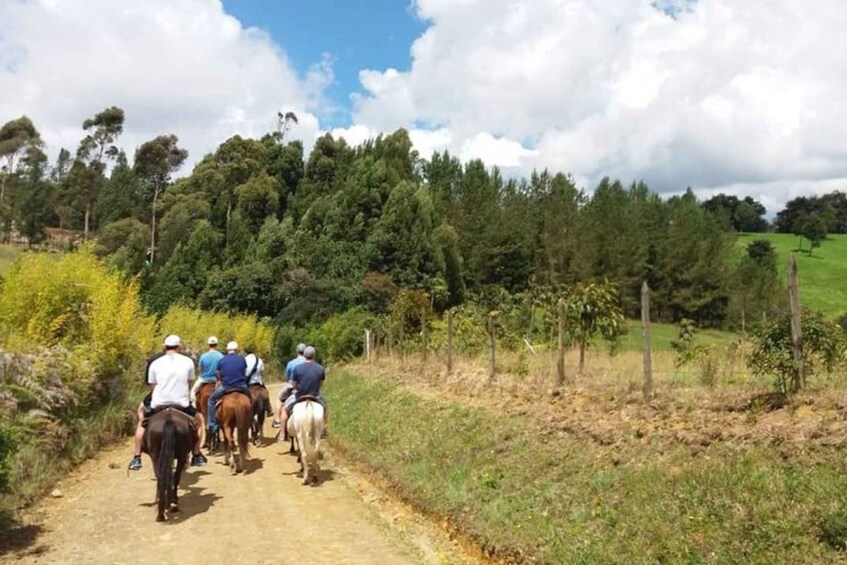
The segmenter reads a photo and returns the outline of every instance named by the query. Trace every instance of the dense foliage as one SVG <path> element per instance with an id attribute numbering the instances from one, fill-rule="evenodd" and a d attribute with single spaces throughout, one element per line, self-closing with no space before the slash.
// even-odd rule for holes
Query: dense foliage
<path id="1" fill-rule="evenodd" d="M 506 293 L 512 302 L 531 301 L 533 296 L 603 280 L 613 281 L 623 314 L 635 318 L 639 314 L 641 282 L 647 280 L 652 290 L 653 317 L 664 322 L 690 319 L 699 325 L 739 327 L 772 315 L 782 286 L 776 277 L 775 258 L 756 248 L 740 258 L 736 248 L 736 232 L 766 230 L 763 205 L 750 198 L 719 195 L 700 203 L 691 190 L 664 200 L 643 183 L 626 184 L 605 178 L 588 194 L 567 175 L 542 171 L 525 178 L 506 178 L 477 159 L 466 163 L 446 152 L 420 158 L 404 129 L 354 146 L 325 134 L 306 156 L 302 142 L 285 140 L 286 129 L 253 140 L 234 136 L 198 161 L 189 175 L 172 180 L 187 156 L 174 135 L 161 135 L 137 147 L 132 165 L 118 144 L 125 114 L 118 108 L 109 108 L 83 123 L 83 137 L 75 156 L 63 150 L 54 166 L 47 167 L 37 130 L 25 117 L 6 124 L 2 135 L 14 141 L 0 147 L 8 162 L 1 178 L 12 201 L 14 227 L 34 242 L 43 237 L 45 225 L 96 233 L 98 255 L 140 281 L 143 304 L 152 312 L 162 314 L 175 304 L 273 319 L 278 327 L 314 328 L 352 309 L 351 320 L 373 315 L 387 324 L 397 292 L 414 290 L 426 294 L 431 314 L 471 302 L 492 309 L 482 297 Z M 833 232 L 837 229 L 841 197 L 828 195 L 824 208 L 805 214 L 806 237 L 816 246 L 822 241 L 821 222 Z"/>

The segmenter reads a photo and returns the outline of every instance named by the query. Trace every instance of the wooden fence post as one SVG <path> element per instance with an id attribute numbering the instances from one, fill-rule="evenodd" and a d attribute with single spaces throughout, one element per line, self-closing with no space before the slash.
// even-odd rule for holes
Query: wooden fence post
<path id="1" fill-rule="evenodd" d="M 495 362 L 495 327 L 494 316 L 489 312 L 488 319 L 488 342 L 489 364 L 489 382 L 493 382 L 496 373 Z"/>
<path id="2" fill-rule="evenodd" d="M 422 341 L 422 358 L 424 365 L 427 363 L 428 355 L 428 338 L 427 315 L 426 308 L 422 306 L 421 311 Z"/>
<path id="3" fill-rule="evenodd" d="M 453 317 L 452 310 L 448 308 L 447 315 L 447 376 L 452 375 L 453 367 Z"/>
<path id="4" fill-rule="evenodd" d="M 557 303 L 558 325 L 558 342 L 556 386 L 561 386 L 564 384 L 565 376 L 565 320 L 564 301 L 560 298 Z"/>
<path id="5" fill-rule="evenodd" d="M 646 401 L 653 397 L 652 363 L 651 356 L 650 321 L 650 290 L 646 280 L 642 283 L 641 294 L 641 311 L 643 342 L 643 367 L 644 375 L 643 394 Z"/>
<path id="6" fill-rule="evenodd" d="M 370 363 L 371 359 L 371 333 L 369 329 L 365 329 L 364 334 L 364 346 L 365 358 L 366 362 Z"/>
<path id="7" fill-rule="evenodd" d="M 792 254 L 789 258 L 788 271 L 789 297 L 790 295 L 791 332 L 794 364 L 793 371 L 793 387 L 795 393 L 805 387 L 804 370 L 804 363 L 802 349 L 802 340 L 801 309 L 796 260 Z"/>

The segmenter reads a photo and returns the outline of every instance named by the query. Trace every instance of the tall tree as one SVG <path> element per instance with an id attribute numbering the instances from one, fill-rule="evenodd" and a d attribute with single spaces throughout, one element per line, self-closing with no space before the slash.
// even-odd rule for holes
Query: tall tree
<path id="1" fill-rule="evenodd" d="M 115 159 L 118 155 L 119 150 L 114 143 L 123 130 L 124 118 L 124 111 L 118 107 L 112 106 L 98 113 L 92 118 L 86 119 L 82 126 L 84 131 L 88 132 L 81 142 L 77 150 L 76 160 L 71 170 L 70 175 L 72 179 L 71 183 L 84 208 L 84 238 L 88 240 L 91 229 L 91 213 L 104 179 L 104 175 L 107 165 L 107 161 Z"/>
<path id="2" fill-rule="evenodd" d="M 147 187 L 146 193 L 151 206 L 151 214 L 150 231 L 151 235 L 150 264 L 154 264 L 156 245 L 156 206 L 159 198 L 169 185 L 172 173 L 179 169 L 188 156 L 188 151 L 177 146 L 178 140 L 176 134 L 161 135 L 143 144 L 136 149 L 134 166 L 136 173 L 145 183 Z"/>
<path id="3" fill-rule="evenodd" d="M 19 181 L 20 187 L 14 197 L 14 217 L 17 228 L 27 239 L 29 245 L 43 241 L 46 237 L 45 229 L 52 218 L 52 209 L 53 185 L 46 179 L 47 157 L 39 147 L 34 145 L 29 147 L 21 162 L 22 169 Z"/>
<path id="4" fill-rule="evenodd" d="M 6 193 L 7 181 L 16 171 L 18 161 L 32 149 L 40 149 L 43 145 L 40 135 L 30 119 L 25 116 L 6 122 L 0 129 L 0 218 L 3 222 L 4 241 L 8 241 L 8 236 L 11 230 L 11 210 L 6 201 Z"/>

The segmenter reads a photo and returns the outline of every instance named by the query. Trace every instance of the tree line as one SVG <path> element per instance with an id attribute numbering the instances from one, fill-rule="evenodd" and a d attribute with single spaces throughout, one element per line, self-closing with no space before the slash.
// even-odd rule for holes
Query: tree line
<path id="1" fill-rule="evenodd" d="M 38 131 L 27 117 L 11 120 L 0 129 L 0 220 L 6 240 L 14 230 L 34 244 L 44 239 L 46 226 L 81 231 L 84 239 L 95 238 L 97 252 L 117 268 L 140 279 L 145 306 L 159 314 L 176 302 L 220 311 L 254 313 L 293 327 L 305 327 L 356 307 L 377 315 L 386 315 L 401 289 L 424 291 L 434 312 L 492 296 L 492 289 L 512 296 L 606 279 L 614 281 L 624 313 L 637 318 L 642 280 L 651 285 L 657 320 L 691 319 L 702 325 L 733 326 L 761 319 L 782 305 L 774 251 L 768 242 L 758 241 L 739 251 L 736 232 L 768 230 L 764 207 L 753 199 L 719 195 L 702 202 L 690 191 L 664 199 L 643 183 L 603 179 L 590 194 L 578 187 L 570 176 L 545 170 L 523 178 L 509 178 L 477 159 L 464 163 L 446 151 L 424 158 L 415 151 L 405 129 L 352 146 L 328 134 L 319 138 L 307 156 L 302 143 L 285 139 L 297 116 L 280 114 L 280 128 L 257 139 L 232 136 L 197 162 L 189 176 L 173 178 L 188 157 L 174 134 L 163 134 L 135 148 L 132 163 L 119 143 L 124 121 L 124 110 L 112 106 L 84 121 L 76 153 L 62 149 L 53 165 L 48 163 Z M 844 197 L 828 196 L 828 208 L 814 213 L 836 227 Z M 783 214 L 798 207 L 794 200 L 776 219 L 781 230 Z"/>

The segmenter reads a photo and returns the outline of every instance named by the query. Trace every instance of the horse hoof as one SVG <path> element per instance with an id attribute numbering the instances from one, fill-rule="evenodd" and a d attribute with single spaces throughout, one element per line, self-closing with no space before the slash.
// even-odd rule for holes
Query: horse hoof
<path id="1" fill-rule="evenodd" d="M 164 522 L 165 520 L 165 519 L 164 515 L 160 515 L 156 517 L 156 521 L 159 522 Z"/>
<path id="2" fill-rule="evenodd" d="M 168 510 L 171 513 L 176 513 L 180 512 L 180 511 L 179 507 L 175 504 L 171 504 L 171 505 Z"/>

